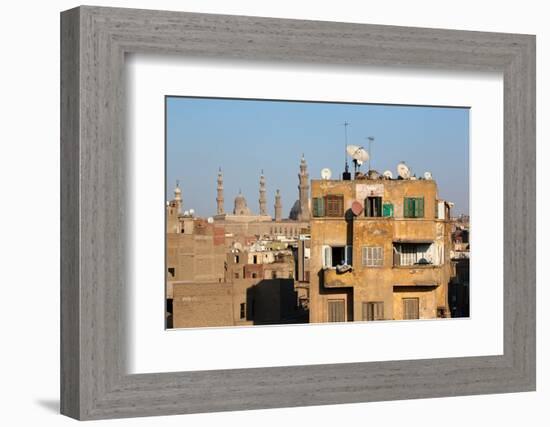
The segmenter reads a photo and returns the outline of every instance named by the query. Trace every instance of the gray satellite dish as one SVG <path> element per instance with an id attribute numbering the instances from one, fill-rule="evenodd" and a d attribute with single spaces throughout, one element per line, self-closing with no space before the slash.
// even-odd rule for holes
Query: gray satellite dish
<path id="1" fill-rule="evenodd" d="M 403 162 L 402 162 L 397 165 L 397 172 L 399 176 L 403 179 L 409 179 L 410 177 L 410 170 L 407 165 Z"/>
<path id="2" fill-rule="evenodd" d="M 387 179 L 392 179 L 393 177 L 393 175 L 391 171 L 390 170 L 386 170 L 383 174 L 383 176 Z"/>
<path id="3" fill-rule="evenodd" d="M 427 171 L 424 174 L 424 179 L 427 180 L 432 180 L 433 178 L 431 172 Z"/>
<path id="4" fill-rule="evenodd" d="M 328 168 L 323 168 L 321 171 L 321 176 L 323 180 L 328 180 L 331 178 L 332 174 L 331 170 Z"/>

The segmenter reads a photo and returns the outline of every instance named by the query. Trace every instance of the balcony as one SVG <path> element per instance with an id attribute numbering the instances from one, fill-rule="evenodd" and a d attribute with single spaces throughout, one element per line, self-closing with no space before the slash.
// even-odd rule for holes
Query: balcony
<path id="1" fill-rule="evenodd" d="M 335 288 L 352 287 L 355 285 L 356 279 L 355 275 L 352 270 L 344 273 L 340 273 L 334 268 L 327 268 L 323 270 L 323 281 L 324 287 L 329 288 Z"/>
<path id="2" fill-rule="evenodd" d="M 425 265 L 427 266 L 416 265 L 412 266 L 394 266 L 392 270 L 392 280 L 395 286 L 439 286 L 440 284 L 445 282 L 445 272 L 443 266 Z"/>

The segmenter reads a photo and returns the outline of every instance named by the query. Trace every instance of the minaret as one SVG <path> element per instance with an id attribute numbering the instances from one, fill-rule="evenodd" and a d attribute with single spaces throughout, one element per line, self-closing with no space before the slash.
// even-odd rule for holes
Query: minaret
<path id="1" fill-rule="evenodd" d="M 309 196 L 309 175 L 307 171 L 307 164 L 305 160 L 303 153 L 300 164 L 299 183 L 298 190 L 299 188 L 299 203 L 300 207 L 298 215 L 298 221 L 310 221 Z"/>
<path id="2" fill-rule="evenodd" d="M 267 210 L 266 192 L 265 183 L 265 178 L 262 169 L 261 173 L 259 185 L 259 215 L 264 216 L 268 215 Z"/>
<path id="3" fill-rule="evenodd" d="M 274 209 L 275 207 L 275 221 L 281 221 L 282 219 L 282 207 L 280 191 L 278 188 L 276 191 Z"/>
<path id="4" fill-rule="evenodd" d="M 217 204 L 217 215 L 221 215 L 225 213 L 224 210 L 224 205 L 223 184 L 223 178 L 221 168 L 220 166 L 218 173 L 217 182 L 217 196 L 216 200 Z"/>
<path id="5" fill-rule="evenodd" d="M 174 191 L 174 200 L 176 204 L 176 206 L 177 212 L 176 210 L 177 215 L 181 214 L 182 209 L 183 205 L 182 198 L 182 192 L 179 186 L 179 181 L 180 180 L 176 181 L 176 187 Z"/>

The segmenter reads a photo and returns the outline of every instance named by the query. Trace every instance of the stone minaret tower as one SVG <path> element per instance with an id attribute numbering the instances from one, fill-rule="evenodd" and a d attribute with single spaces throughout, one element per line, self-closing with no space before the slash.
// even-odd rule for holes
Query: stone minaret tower
<path id="1" fill-rule="evenodd" d="M 264 216 L 268 215 L 267 210 L 266 190 L 265 185 L 265 178 L 262 169 L 261 173 L 259 185 L 259 214 L 263 216 Z"/>
<path id="2" fill-rule="evenodd" d="M 307 164 L 305 160 L 304 155 L 302 155 L 300 166 L 299 181 L 299 201 L 300 207 L 298 215 L 298 221 L 310 221 L 309 196 L 309 175 L 307 171 Z"/>
<path id="3" fill-rule="evenodd" d="M 275 207 L 275 221 L 281 221 L 282 219 L 282 208 L 281 197 L 279 189 L 276 190 L 274 209 Z"/>
<path id="4" fill-rule="evenodd" d="M 218 173 L 217 182 L 217 196 L 216 200 L 217 204 L 217 214 L 220 215 L 225 214 L 224 207 L 223 182 L 223 178 L 221 168 L 220 166 Z"/>
<path id="5" fill-rule="evenodd" d="M 179 186 L 179 181 L 180 180 L 176 181 L 176 187 L 174 191 L 174 200 L 176 204 L 176 211 L 177 215 L 181 214 L 182 209 L 183 205 L 182 196 L 182 192 Z"/>

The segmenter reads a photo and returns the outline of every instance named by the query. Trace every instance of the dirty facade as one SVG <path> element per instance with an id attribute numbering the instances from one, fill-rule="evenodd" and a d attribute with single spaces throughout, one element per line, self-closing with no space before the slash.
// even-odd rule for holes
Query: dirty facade
<path id="1" fill-rule="evenodd" d="M 312 180 L 311 256 L 310 263 L 310 322 L 381 320 L 449 317 L 447 292 L 451 271 L 449 255 L 451 245 L 450 204 L 438 199 L 436 182 L 432 180 L 365 179 L 361 180 Z"/>

